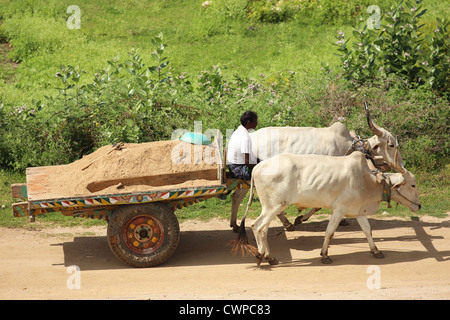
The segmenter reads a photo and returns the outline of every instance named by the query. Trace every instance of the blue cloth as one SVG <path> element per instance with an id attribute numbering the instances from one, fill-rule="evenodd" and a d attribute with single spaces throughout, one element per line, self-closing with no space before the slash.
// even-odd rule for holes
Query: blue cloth
<path id="1" fill-rule="evenodd" d="M 211 144 L 211 142 L 209 138 L 205 135 L 200 133 L 192 132 L 186 132 L 180 139 L 181 141 L 188 142 L 193 144 L 202 145 L 207 145 Z"/>

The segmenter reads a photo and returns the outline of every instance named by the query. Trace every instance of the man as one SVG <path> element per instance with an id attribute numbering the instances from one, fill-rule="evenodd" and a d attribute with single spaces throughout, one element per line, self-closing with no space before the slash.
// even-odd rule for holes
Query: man
<path id="1" fill-rule="evenodd" d="M 246 111 L 240 118 L 241 125 L 233 133 L 228 144 L 227 161 L 228 166 L 233 178 L 246 180 L 250 180 L 253 167 L 257 164 L 257 160 L 252 151 L 252 145 L 248 130 L 256 128 L 258 118 L 256 113 L 251 111 Z"/>

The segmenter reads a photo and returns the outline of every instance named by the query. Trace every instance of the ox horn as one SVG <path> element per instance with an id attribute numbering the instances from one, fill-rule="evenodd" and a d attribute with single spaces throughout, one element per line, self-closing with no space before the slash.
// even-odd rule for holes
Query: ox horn
<path id="1" fill-rule="evenodd" d="M 370 115 L 367 103 L 364 95 L 364 102 L 365 112 L 367 120 L 368 125 L 374 134 L 378 136 L 382 136 L 383 133 L 378 126 L 374 123 L 373 122 Z"/>

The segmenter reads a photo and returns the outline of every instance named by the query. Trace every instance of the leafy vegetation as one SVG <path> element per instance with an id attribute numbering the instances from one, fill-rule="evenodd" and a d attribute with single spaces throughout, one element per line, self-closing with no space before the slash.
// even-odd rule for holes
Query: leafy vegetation
<path id="1" fill-rule="evenodd" d="M 67 0 L 5 0 L 0 5 L 0 42 L 12 47 L 7 60 L 4 53 L 0 75 L 0 180 L 6 186 L 15 180 L 23 180 L 25 167 L 69 163 L 105 144 L 121 141 L 135 143 L 168 139 L 177 128 L 192 130 L 195 121 L 202 121 L 203 129 L 219 128 L 225 136 L 226 130 L 237 128 L 242 111 L 250 109 L 259 113 L 259 126 L 327 126 L 339 120 L 363 137 L 372 136 L 364 117 L 362 102 L 366 95 L 374 121 L 397 135 L 407 167 L 419 177 L 429 209 L 426 213 L 437 214 L 448 211 L 449 125 L 449 40 L 448 21 L 442 18 L 449 9 L 439 1 L 329 1 L 315 0 L 303 1 L 241 0 L 191 1 L 172 0 L 129 2 L 123 0 L 103 1 L 77 1 L 81 14 L 81 29 L 68 29 L 66 22 L 71 13 L 66 10 L 73 3 Z M 218 203 L 210 200 L 179 213 L 189 217 L 197 211 L 228 215 L 230 200 Z M 2 201 L 8 205 L 9 188 L 3 188 Z M 379 9 L 380 28 L 371 24 Z"/>
<path id="2" fill-rule="evenodd" d="M 360 22 L 357 28 L 353 30 L 355 40 L 350 48 L 343 32 L 339 31 L 336 44 L 339 52 L 344 71 L 344 76 L 358 85 L 374 81 L 383 81 L 391 74 L 398 76 L 412 86 L 428 85 L 442 94 L 448 94 L 450 89 L 449 67 L 450 63 L 449 59 L 450 47 L 448 28 L 450 21 L 437 17 L 435 28 L 432 34 L 425 35 L 420 29 L 425 27 L 420 18 L 428 11 L 419 4 L 423 1 L 411 1 L 399 1 L 393 11 L 387 12 L 382 22 L 378 21 L 378 32 L 375 28 L 368 29 L 369 24 L 365 21 Z M 381 16 L 376 16 L 374 20 L 381 20 Z"/>

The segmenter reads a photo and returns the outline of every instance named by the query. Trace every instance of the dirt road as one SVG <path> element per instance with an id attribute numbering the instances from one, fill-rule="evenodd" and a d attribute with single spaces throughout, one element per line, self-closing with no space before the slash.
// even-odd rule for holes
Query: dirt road
<path id="1" fill-rule="evenodd" d="M 156 268 L 138 269 L 130 268 L 117 260 L 110 250 L 106 238 L 106 227 L 88 228 L 46 229 L 38 231 L 0 228 L 0 299 L 241 299 L 450 299 L 450 216 L 444 219 L 422 217 L 418 220 L 370 219 L 376 244 L 385 255 L 385 259 L 375 259 L 369 252 L 366 240 L 356 221 L 349 218 L 350 226 L 339 227 L 331 243 L 329 253 L 334 262 L 330 265 L 321 264 L 319 254 L 327 221 L 311 221 L 299 226 L 295 232 L 284 232 L 278 220 L 273 222 L 269 231 L 269 241 L 273 254 L 281 263 L 271 268 L 267 263 L 257 269 L 254 257 L 232 256 L 226 243 L 237 236 L 228 227 L 228 221 L 214 220 L 208 222 L 190 221 L 181 224 L 181 239 L 175 254 L 164 264 Z M 253 233 L 248 229 L 249 239 L 253 241 Z"/>

